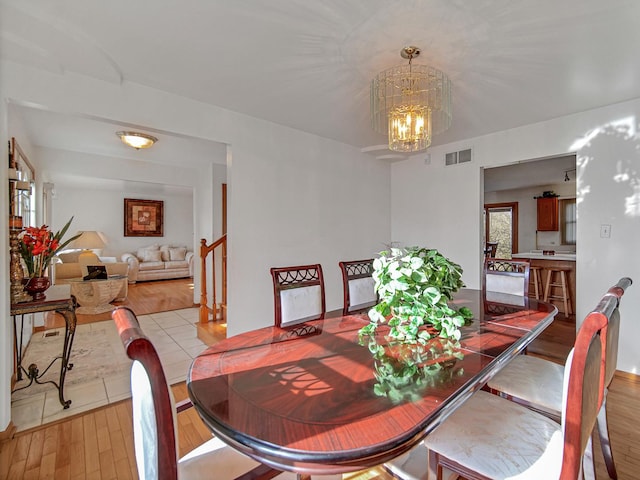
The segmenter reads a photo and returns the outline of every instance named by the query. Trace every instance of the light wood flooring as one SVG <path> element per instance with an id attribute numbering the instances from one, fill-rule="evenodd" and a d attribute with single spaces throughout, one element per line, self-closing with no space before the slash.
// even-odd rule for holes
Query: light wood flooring
<path id="1" fill-rule="evenodd" d="M 133 442 L 131 402 L 126 400 L 60 422 L 17 434 L 13 439 L 3 442 L 0 446 L 0 479 L 133 479 L 137 479 Z M 620 480 L 640 479 L 640 415 L 640 377 L 626 374 L 618 374 L 614 379 L 608 398 L 609 421 L 613 448 Z M 160 307 L 153 307 L 155 297 L 157 305 L 172 305 L 172 309 L 191 307 L 193 295 L 188 281 L 170 281 L 166 282 L 148 282 L 131 286 L 127 304 L 140 314 L 161 311 Z M 575 338 L 575 322 L 559 317 L 529 348 L 529 353 L 562 362 Z M 210 438 L 210 434 L 193 408 L 178 415 L 179 454 L 183 455 Z M 379 467 L 373 469 L 343 476 L 345 480 L 389 480 L 393 478 Z M 212 322 L 202 330 L 204 334 L 220 340 L 226 335 L 224 326 Z M 597 479 L 608 479 L 596 440 Z M 182 383 L 172 387 L 177 401 L 187 397 L 186 385 Z M 96 321 L 89 318 L 78 319 L 83 322 Z M 138 304 L 138 295 L 144 297 Z M 160 293 L 152 295 L 153 290 Z"/>

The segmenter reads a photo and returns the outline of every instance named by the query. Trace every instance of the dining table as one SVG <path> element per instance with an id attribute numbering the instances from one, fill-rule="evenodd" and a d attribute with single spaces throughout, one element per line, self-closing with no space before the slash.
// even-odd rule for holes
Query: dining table
<path id="1" fill-rule="evenodd" d="M 506 295 L 489 297 L 482 290 L 460 289 L 449 302 L 452 308 L 469 307 L 474 317 L 461 327 L 459 340 L 434 337 L 421 346 L 397 343 L 390 338 L 388 326 L 379 326 L 373 335 L 362 335 L 359 330 L 370 322 L 366 313 L 323 318 L 283 328 L 270 326 L 235 335 L 209 347 L 194 359 L 188 373 L 187 384 L 189 396 L 201 418 L 214 435 L 240 452 L 274 468 L 308 475 L 345 473 L 377 466 L 404 453 L 416 445 L 512 359 L 523 351 L 553 320 L 558 310 L 553 305 L 531 298 Z"/>

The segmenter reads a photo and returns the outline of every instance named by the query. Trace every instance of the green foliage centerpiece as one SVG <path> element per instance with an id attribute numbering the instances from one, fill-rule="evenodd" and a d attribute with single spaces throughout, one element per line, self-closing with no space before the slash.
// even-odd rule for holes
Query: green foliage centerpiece
<path id="1" fill-rule="evenodd" d="M 425 343 L 434 336 L 459 340 L 461 327 L 474 315 L 466 306 L 454 311 L 447 303 L 458 289 L 464 287 L 462 280 L 462 268 L 433 249 L 411 247 L 406 249 L 394 248 L 380 253 L 373 263 L 373 277 L 380 302 L 369 311 L 370 323 L 359 331 L 361 335 L 373 335 L 379 325 L 386 324 L 390 327 L 389 338 L 404 343 Z M 432 329 L 420 328 L 428 324 Z"/>

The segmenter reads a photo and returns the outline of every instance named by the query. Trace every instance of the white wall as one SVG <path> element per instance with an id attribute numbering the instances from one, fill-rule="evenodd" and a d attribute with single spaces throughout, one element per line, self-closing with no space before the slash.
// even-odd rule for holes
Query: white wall
<path id="1" fill-rule="evenodd" d="M 269 266 L 322 262 L 327 286 L 327 308 L 338 309 L 342 302 L 341 279 L 338 264 L 339 260 L 371 257 L 390 241 L 389 201 L 390 197 L 389 165 L 362 153 L 356 148 L 156 90 L 125 82 L 119 86 L 68 73 L 56 75 L 4 62 L 0 66 L 0 98 L 40 105 L 55 111 L 79 113 L 225 143 L 231 146 L 231 155 L 227 166 L 229 217 L 229 315 L 228 334 L 233 334 L 271 324 L 273 320 L 273 300 Z M 195 238 L 210 238 L 213 226 L 211 211 L 212 195 L 201 190 L 214 183 L 213 169 L 200 174 L 196 188 Z M 9 389 L 11 362 L 5 361 L 0 368 L 0 430 L 6 428 L 10 418 L 10 398 Z M 7 323 L 0 328 L 1 351 L 11 351 L 11 329 Z M 0 297 L 1 304 L 8 316 L 7 286 Z M 6 221 L 0 228 L 0 236 L 6 241 Z M 0 134 L 5 143 L 8 132 L 6 126 Z M 103 165 L 97 174 L 107 174 L 107 165 Z M 7 270 L 6 259 L 0 259 L 0 263 Z"/>
<path id="2" fill-rule="evenodd" d="M 640 144 L 637 133 L 640 116 L 640 100 L 634 100 L 577 114 L 442 146 L 431 148 L 431 166 L 417 159 L 392 164 L 392 235 L 394 240 L 410 244 L 417 243 L 438 249 L 464 267 L 464 279 L 468 286 L 476 288 L 480 286 L 482 197 L 481 167 L 504 165 L 518 161 L 577 152 L 578 225 L 577 238 L 577 317 L 579 323 L 596 304 L 601 295 L 622 276 L 631 276 L 637 283 L 631 286 L 621 305 L 622 320 L 618 369 L 640 374 L 640 357 L 637 353 L 637 340 L 640 336 L 640 323 L 636 319 L 640 306 L 640 296 L 636 291 L 640 286 L 640 255 L 636 255 L 640 234 Z M 444 153 L 473 147 L 473 162 L 444 168 Z M 611 238 L 600 239 L 600 224 L 611 224 Z"/>
<path id="3" fill-rule="evenodd" d="M 138 248 L 152 244 L 184 245 L 193 251 L 193 196 L 191 191 L 178 194 L 150 194 L 143 192 L 115 190 L 100 188 L 80 188 L 76 186 L 57 185 L 55 189 L 53 220 L 54 230 L 58 230 L 73 216 L 73 220 L 68 237 L 79 231 L 95 230 L 103 233 L 106 241 L 102 255 L 119 257 L 126 252 L 135 252 Z M 159 200 L 164 202 L 164 235 L 160 237 L 124 237 L 124 198 Z"/>

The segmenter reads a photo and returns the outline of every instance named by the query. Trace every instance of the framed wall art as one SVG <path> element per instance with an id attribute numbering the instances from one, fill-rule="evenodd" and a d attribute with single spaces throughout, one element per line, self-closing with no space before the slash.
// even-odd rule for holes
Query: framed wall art
<path id="1" fill-rule="evenodd" d="M 163 201 L 148 200 L 124 198 L 124 236 L 145 237 L 163 237 Z"/>

